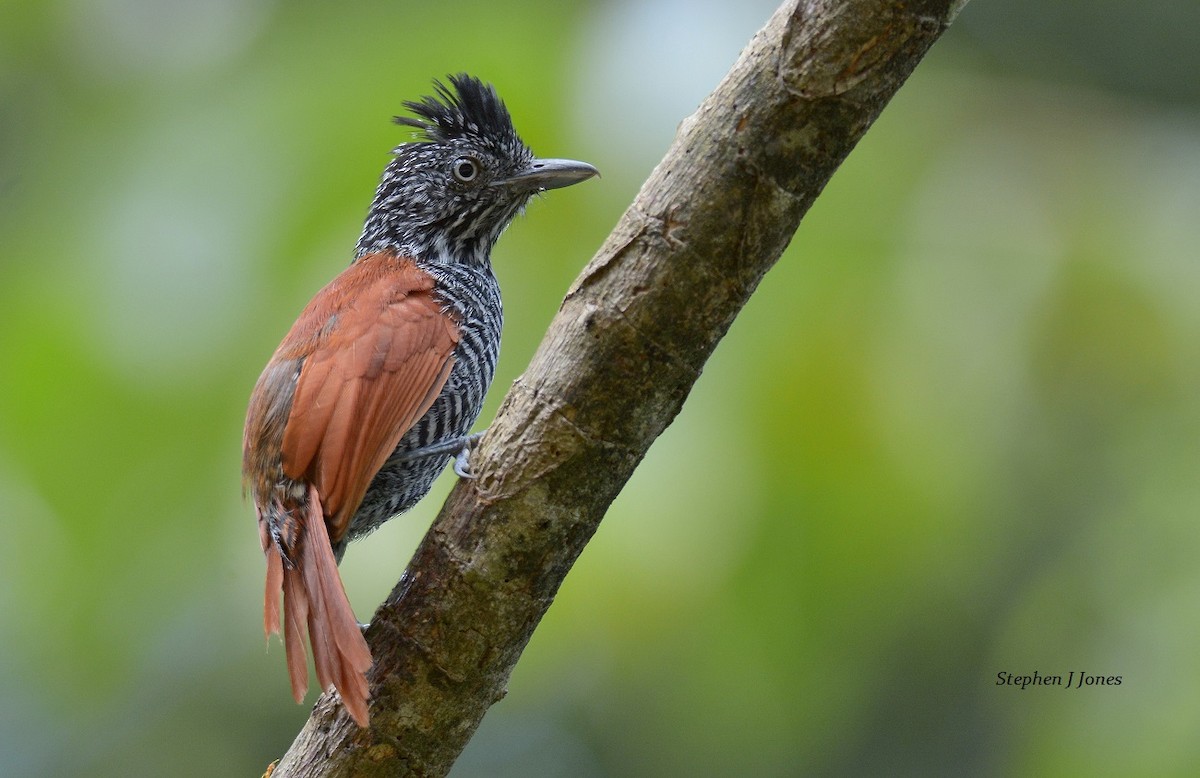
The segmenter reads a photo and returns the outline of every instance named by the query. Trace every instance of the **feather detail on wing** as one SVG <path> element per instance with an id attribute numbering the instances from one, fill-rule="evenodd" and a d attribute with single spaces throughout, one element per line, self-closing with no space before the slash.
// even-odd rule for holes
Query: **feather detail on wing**
<path id="1" fill-rule="evenodd" d="M 341 540 L 372 479 L 410 427 L 429 409 L 448 379 L 459 334 L 457 326 L 432 295 L 432 279 L 411 262 L 384 254 L 361 259 L 342 274 L 340 291 L 349 292 L 334 309 L 315 310 L 321 320 L 318 345 L 304 358 L 282 440 L 284 474 L 290 478 L 307 480 L 318 487 L 332 540 Z M 382 264 L 387 272 L 370 272 Z"/>

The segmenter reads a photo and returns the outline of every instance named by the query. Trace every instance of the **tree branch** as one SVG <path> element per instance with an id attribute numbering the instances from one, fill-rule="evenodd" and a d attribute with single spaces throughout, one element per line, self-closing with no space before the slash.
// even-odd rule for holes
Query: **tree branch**
<path id="1" fill-rule="evenodd" d="M 956 0 L 790 0 L 753 39 L 722 83 L 681 126 L 670 149 L 598 253 L 573 284 L 526 373 L 515 382 L 473 459 L 477 479 L 458 482 L 395 589 L 376 613 L 367 636 L 375 661 L 370 675 L 372 728 L 359 731 L 330 694 L 323 695 L 305 727 L 274 773 L 274 777 L 446 775 L 489 707 L 503 697 L 510 673 L 573 563 L 652 442 L 675 417 L 710 354 L 763 276 L 786 248 L 802 217 L 832 174 L 963 4 Z"/>

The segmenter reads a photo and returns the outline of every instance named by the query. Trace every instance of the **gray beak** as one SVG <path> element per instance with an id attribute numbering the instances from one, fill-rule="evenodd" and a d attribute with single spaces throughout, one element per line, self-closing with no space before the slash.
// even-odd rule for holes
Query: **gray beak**
<path id="1" fill-rule="evenodd" d="M 599 171 L 592 165 L 579 161 L 564 159 L 535 159 L 527 169 L 496 183 L 510 185 L 536 191 L 540 191 L 565 187 L 599 175 Z"/>

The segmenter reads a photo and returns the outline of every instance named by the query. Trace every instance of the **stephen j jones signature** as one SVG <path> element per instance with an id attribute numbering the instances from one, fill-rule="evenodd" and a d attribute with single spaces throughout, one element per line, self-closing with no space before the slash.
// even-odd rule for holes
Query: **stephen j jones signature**
<path id="1" fill-rule="evenodd" d="M 1081 671 L 1070 671 L 1066 677 L 1065 682 L 1062 675 L 1042 675 L 1036 669 L 1032 675 L 1016 675 L 1006 672 L 998 672 L 996 686 L 1016 686 L 1023 690 L 1030 686 L 1059 686 L 1065 688 L 1082 688 L 1086 686 L 1117 686 L 1122 685 L 1122 675 L 1111 675 L 1107 676 L 1088 673 Z"/>

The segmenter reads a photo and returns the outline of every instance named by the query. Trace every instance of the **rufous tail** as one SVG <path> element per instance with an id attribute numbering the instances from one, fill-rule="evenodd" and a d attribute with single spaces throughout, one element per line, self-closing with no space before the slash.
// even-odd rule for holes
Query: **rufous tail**
<path id="1" fill-rule="evenodd" d="M 317 678 L 322 689 L 336 687 L 349 714 L 360 727 L 368 726 L 368 685 L 365 674 L 372 664 L 372 657 L 344 591 L 333 554 L 316 488 L 311 484 L 304 526 L 307 531 L 298 551 L 295 567 L 286 565 L 281 551 L 264 530 L 262 539 L 267 565 L 263 627 L 268 637 L 282 628 L 292 691 L 297 702 L 302 701 L 308 686 L 307 657 L 304 638 L 306 625 L 312 647 Z M 281 593 L 283 597 L 282 615 L 279 606 Z"/>

